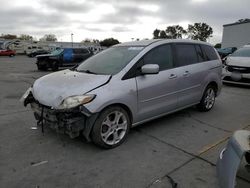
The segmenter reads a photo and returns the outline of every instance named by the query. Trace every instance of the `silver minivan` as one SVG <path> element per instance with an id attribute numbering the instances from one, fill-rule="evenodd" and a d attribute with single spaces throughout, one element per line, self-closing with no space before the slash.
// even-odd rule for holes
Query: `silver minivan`
<path id="1" fill-rule="evenodd" d="M 218 54 L 210 44 L 204 42 L 189 40 L 163 40 L 148 40 L 124 43 L 115 46 L 105 50 L 88 59 L 77 67 L 70 69 L 61 71 L 44 76 L 35 81 L 32 87 L 28 89 L 22 98 L 24 105 L 30 104 L 38 123 L 42 125 L 42 131 L 44 125 L 48 126 L 60 132 L 67 133 L 72 138 L 79 136 L 81 133 L 87 140 L 91 140 L 96 144 L 105 148 L 112 148 L 119 145 L 125 140 L 130 128 L 143 123 L 176 111 L 195 105 L 202 111 L 209 111 L 213 106 L 215 102 L 215 97 L 219 95 L 222 83 L 221 80 L 222 64 Z"/>

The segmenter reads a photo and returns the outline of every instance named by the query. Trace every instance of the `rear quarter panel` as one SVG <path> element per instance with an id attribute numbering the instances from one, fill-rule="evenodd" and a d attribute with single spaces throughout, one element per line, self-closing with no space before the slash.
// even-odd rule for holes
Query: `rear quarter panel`
<path id="1" fill-rule="evenodd" d="M 215 60 L 211 61 L 208 61 L 203 64 L 207 67 L 207 71 L 208 69 L 206 76 L 203 81 L 203 85 L 201 95 L 202 96 L 205 90 L 209 83 L 214 82 L 216 83 L 218 87 L 217 96 L 219 95 L 221 90 L 222 84 L 222 64 L 220 60 Z"/>

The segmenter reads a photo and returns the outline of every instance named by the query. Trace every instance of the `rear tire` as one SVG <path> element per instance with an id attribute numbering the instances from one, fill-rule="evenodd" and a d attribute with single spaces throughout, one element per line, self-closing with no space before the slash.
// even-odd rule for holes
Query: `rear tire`
<path id="1" fill-rule="evenodd" d="M 131 121 L 129 116 L 127 112 L 122 108 L 118 106 L 113 106 L 108 108 L 101 112 L 101 113 L 94 124 L 91 134 L 92 141 L 98 146 L 99 146 L 106 149 L 110 149 L 118 146 L 123 143 L 127 136 L 131 125 Z"/>
<path id="2" fill-rule="evenodd" d="M 208 85 L 204 92 L 203 96 L 200 102 L 197 106 L 199 110 L 204 112 L 208 111 L 212 109 L 215 103 L 216 92 L 216 88 L 212 85 Z"/>
<path id="3" fill-rule="evenodd" d="M 51 71 L 57 71 L 59 67 L 57 62 L 53 62 L 52 65 L 51 69 L 53 70 Z"/>

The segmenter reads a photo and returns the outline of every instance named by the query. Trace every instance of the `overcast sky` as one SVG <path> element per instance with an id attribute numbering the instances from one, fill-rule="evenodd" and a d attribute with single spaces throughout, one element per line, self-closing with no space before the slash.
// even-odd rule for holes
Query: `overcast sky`
<path id="1" fill-rule="evenodd" d="M 179 24 L 186 28 L 188 24 L 196 22 L 205 22 L 211 26 L 214 31 L 213 36 L 210 40 L 211 43 L 221 42 L 223 24 L 231 23 L 243 18 L 250 18 L 250 0 L 32 0 L 0 0 L 0 33 L 7 34 L 30 34 L 38 39 L 44 35 L 51 33 L 56 35 L 59 41 L 70 41 L 72 32 L 74 35 L 74 41 L 80 41 L 86 38 L 97 39 L 102 39 L 110 37 L 114 37 L 123 42 L 131 40 L 131 38 L 151 38 L 154 28 L 163 29 L 170 25 Z"/>

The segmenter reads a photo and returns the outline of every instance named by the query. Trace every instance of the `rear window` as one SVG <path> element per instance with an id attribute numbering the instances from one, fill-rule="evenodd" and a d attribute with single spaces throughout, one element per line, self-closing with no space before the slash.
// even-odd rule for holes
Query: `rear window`
<path id="1" fill-rule="evenodd" d="M 201 62 L 206 61 L 204 58 L 200 45 L 195 45 L 196 50 L 198 59 L 198 62 Z"/>
<path id="2" fill-rule="evenodd" d="M 218 57 L 213 47 L 206 45 L 201 45 L 205 60 L 207 61 L 216 60 L 218 59 Z"/>
<path id="3" fill-rule="evenodd" d="M 196 51 L 195 46 L 191 44 L 176 44 L 176 50 L 177 60 L 176 65 L 177 67 L 184 66 L 192 64 L 199 62 L 198 59 L 198 57 Z"/>

